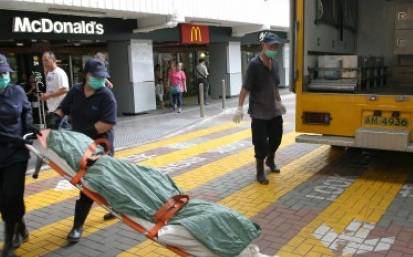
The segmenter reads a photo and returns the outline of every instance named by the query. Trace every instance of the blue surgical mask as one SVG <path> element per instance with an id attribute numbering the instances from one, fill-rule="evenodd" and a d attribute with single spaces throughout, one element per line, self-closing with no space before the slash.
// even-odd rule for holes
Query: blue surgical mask
<path id="1" fill-rule="evenodd" d="M 97 90 L 105 86 L 105 78 L 99 78 L 91 76 L 88 79 L 87 83 L 89 87 L 95 90 Z"/>
<path id="2" fill-rule="evenodd" d="M 267 57 L 270 58 L 275 59 L 278 55 L 278 51 L 276 50 L 265 50 L 265 52 L 264 52 Z"/>
<path id="3" fill-rule="evenodd" d="M 8 73 L 2 73 L 4 74 L 0 74 L 0 90 L 2 90 L 9 86 L 10 84 L 11 79 L 10 78 L 10 74 Z"/>

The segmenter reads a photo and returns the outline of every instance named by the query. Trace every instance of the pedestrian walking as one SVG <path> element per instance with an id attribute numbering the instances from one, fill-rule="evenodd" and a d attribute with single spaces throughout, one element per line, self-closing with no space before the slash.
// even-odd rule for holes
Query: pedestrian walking
<path id="1" fill-rule="evenodd" d="M 281 102 L 281 98 L 278 90 L 278 86 L 280 82 L 278 71 L 278 62 L 274 59 L 278 56 L 278 52 L 284 41 L 275 34 L 267 32 L 261 41 L 261 51 L 259 55 L 253 58 L 249 64 L 239 98 L 239 105 L 233 118 L 234 122 L 239 123 L 243 117 L 243 104 L 248 94 L 249 96 L 249 107 L 248 112 L 251 117 L 252 142 L 254 146 L 256 163 L 257 181 L 261 184 L 265 185 L 269 183 L 264 170 L 264 159 L 266 164 L 272 172 L 280 173 L 280 169 L 276 165 L 274 160 L 276 152 L 281 142 L 283 131 L 283 121 L 282 116 L 286 111 L 284 106 Z"/>
<path id="2" fill-rule="evenodd" d="M 73 86 L 56 111 L 49 118 L 48 125 L 52 126 L 57 123 L 53 120 L 57 120 L 67 115 L 71 115 L 72 125 L 72 130 L 82 133 L 93 139 L 106 138 L 110 143 L 110 154 L 114 154 L 114 136 L 113 127 L 116 123 L 117 104 L 114 96 L 111 90 L 105 87 L 105 80 L 108 75 L 105 63 L 98 59 L 89 59 L 85 65 L 84 70 L 85 80 L 82 84 Z M 75 243 L 79 241 L 83 230 L 83 226 L 93 203 L 93 201 L 81 192 L 80 199 L 76 201 L 73 227 L 67 237 L 69 243 Z"/>
<path id="3" fill-rule="evenodd" d="M 182 111 L 183 99 L 183 92 L 187 92 L 186 81 L 186 76 L 184 71 L 183 70 L 183 64 L 179 63 L 177 66 L 175 62 L 171 62 L 171 69 L 168 75 L 168 82 L 170 93 L 172 94 L 173 102 L 173 109 L 179 113 L 183 112 Z"/>
<path id="4" fill-rule="evenodd" d="M 11 81 L 9 73 L 13 72 L 5 56 L 0 53 L 0 156 L 0 210 L 2 218 L 4 222 L 4 241 L 2 253 L 1 257 L 15 257 L 15 251 L 22 243 L 28 239 L 28 232 L 23 219 L 25 212 L 24 198 L 25 177 L 28 161 L 30 157 L 28 150 L 25 147 L 25 142 L 21 137 L 26 133 L 31 132 L 32 121 L 32 114 L 31 105 L 22 87 L 14 85 Z"/>

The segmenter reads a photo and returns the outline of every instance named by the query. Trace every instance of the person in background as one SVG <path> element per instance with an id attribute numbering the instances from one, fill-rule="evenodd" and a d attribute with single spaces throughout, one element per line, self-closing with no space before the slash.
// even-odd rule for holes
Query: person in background
<path id="1" fill-rule="evenodd" d="M 284 41 L 275 34 L 271 33 L 266 33 L 261 42 L 261 53 L 252 59 L 248 66 L 244 82 L 239 97 L 239 105 L 233 118 L 234 122 L 239 123 L 243 117 L 243 105 L 246 97 L 249 93 L 249 108 L 248 112 L 252 120 L 251 126 L 253 143 L 255 152 L 256 164 L 257 180 L 260 184 L 267 185 L 269 182 L 264 171 L 264 159 L 266 159 L 265 163 L 270 168 L 271 172 L 279 173 L 280 169 L 275 164 L 274 160 L 276 151 L 280 145 L 283 133 L 283 121 L 282 116 L 287 111 L 281 102 L 281 98 L 278 90 L 278 86 L 280 82 L 276 58 Z"/>
<path id="2" fill-rule="evenodd" d="M 66 115 L 71 115 L 72 121 L 72 130 L 86 135 L 93 139 L 106 138 L 110 144 L 110 154 L 113 155 L 114 151 L 114 134 L 113 127 L 116 123 L 117 115 L 117 105 L 113 92 L 104 85 L 108 74 L 105 63 L 98 59 L 94 58 L 87 61 L 84 68 L 85 80 L 82 84 L 73 86 L 56 111 L 48 117 L 48 127 L 53 128 L 53 124 L 57 124 L 56 120 L 60 119 Z M 73 226 L 67 237 L 69 243 L 75 243 L 80 240 L 83 230 L 84 223 L 92 206 L 93 201 L 81 192 L 80 199 L 76 201 L 74 220 Z"/>
<path id="3" fill-rule="evenodd" d="M 54 53 L 50 51 L 43 52 L 42 61 L 45 72 L 46 78 L 46 93 L 41 94 L 41 99 L 47 103 L 48 113 L 51 113 L 55 111 L 67 93 L 69 89 L 69 81 L 67 75 L 64 70 L 59 67 L 56 62 L 56 57 Z M 66 117 L 61 120 L 59 125 L 63 128 L 69 128 L 69 124 Z"/>
<path id="4" fill-rule="evenodd" d="M 171 62 L 171 69 L 168 75 L 168 80 L 169 90 L 172 95 L 173 101 L 172 99 L 173 105 L 173 110 L 178 112 L 179 113 L 183 112 L 182 111 L 182 96 L 183 92 L 186 92 L 186 76 L 183 70 L 182 71 L 183 65 L 181 62 L 178 66 L 175 62 Z"/>
<path id="5" fill-rule="evenodd" d="M 183 102 L 183 94 L 187 92 L 186 75 L 183 69 L 183 63 L 181 62 L 179 62 L 177 67 L 178 69 L 180 79 L 179 86 L 180 87 L 179 98 L 181 106 L 180 110 L 179 108 L 178 111 L 179 113 L 182 112 L 182 107 L 184 103 Z"/>
<path id="6" fill-rule="evenodd" d="M 54 53 L 50 51 L 48 51 L 43 54 L 42 59 L 43 65 L 45 70 L 46 80 L 46 93 L 41 94 L 42 100 L 47 102 L 48 110 L 50 112 L 54 112 L 58 107 L 61 102 L 67 93 L 69 89 L 69 81 L 67 75 L 64 70 L 59 67 L 56 62 L 56 57 Z"/>
<path id="7" fill-rule="evenodd" d="M 5 56 L 0 53 L 0 210 L 2 219 L 4 222 L 4 241 L 2 253 L 1 257 L 15 257 L 15 251 L 23 242 L 28 240 L 29 235 L 23 219 L 25 213 L 24 194 L 26 171 L 30 156 L 28 151 L 25 146 L 25 142 L 21 137 L 32 130 L 32 112 L 30 103 L 22 87 L 14 85 L 11 81 L 9 73 L 13 72 Z"/>
<path id="8" fill-rule="evenodd" d="M 206 64 L 205 59 L 201 59 L 200 58 L 199 63 L 196 68 L 197 78 L 198 76 L 198 86 L 201 82 L 204 86 L 204 101 L 207 106 L 209 104 L 208 100 L 209 88 L 209 79 L 208 81 L 209 73 Z M 199 103 L 199 98 L 200 96 L 198 94 L 198 101 Z"/>
<path id="9" fill-rule="evenodd" d="M 36 88 L 36 82 L 34 76 L 35 75 L 30 75 L 29 78 L 29 83 L 26 85 L 25 90 L 27 96 L 29 101 L 31 104 L 33 116 L 33 123 L 36 124 L 40 124 L 39 109 L 40 106 Z"/>
<path id="10" fill-rule="evenodd" d="M 157 63 L 155 66 L 154 76 L 155 74 L 155 86 L 156 94 L 160 104 L 161 109 L 164 109 L 164 98 L 163 100 L 164 94 L 164 88 L 162 74 L 159 63 L 158 65 Z"/>

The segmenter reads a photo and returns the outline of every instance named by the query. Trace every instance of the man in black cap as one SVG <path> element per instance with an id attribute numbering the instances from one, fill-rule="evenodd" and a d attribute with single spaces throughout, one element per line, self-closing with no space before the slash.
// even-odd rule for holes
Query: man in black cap
<path id="1" fill-rule="evenodd" d="M 113 126 L 116 124 L 117 112 L 117 104 L 112 91 L 105 86 L 106 79 L 108 75 L 105 63 L 98 59 L 90 59 L 85 65 L 84 69 L 85 77 L 85 81 L 80 85 L 74 86 L 68 93 L 52 117 L 48 118 L 48 126 L 53 127 L 53 124 L 59 124 L 55 121 L 65 115 L 70 115 L 72 119 L 72 130 L 82 133 L 93 139 L 106 138 L 111 144 L 110 154 L 113 154 L 114 150 L 113 144 L 114 140 Z M 74 222 L 73 227 L 67 237 L 70 243 L 74 243 L 78 242 L 81 236 L 83 229 L 83 225 L 92 206 L 93 201 L 81 192 L 80 199 L 76 201 Z"/>
<path id="2" fill-rule="evenodd" d="M 23 135 L 31 131 L 32 121 L 31 105 L 22 87 L 14 85 L 11 81 L 10 73 L 13 72 L 5 56 L 0 53 L 0 208 L 1 216 L 4 222 L 4 243 L 1 257 L 13 257 L 16 248 L 20 247 L 21 244 L 28 239 L 28 233 L 23 218 L 25 211 L 24 200 L 25 174 L 30 156 L 28 151 L 25 146 L 25 142 L 22 138 Z"/>
<path id="3" fill-rule="evenodd" d="M 284 41 L 275 34 L 269 32 L 264 34 L 261 40 L 261 44 L 262 50 L 259 55 L 253 58 L 249 64 L 239 98 L 239 105 L 233 118 L 234 122 L 239 123 L 243 117 L 243 105 L 246 97 L 249 95 L 249 107 L 248 112 L 251 117 L 252 142 L 254 146 L 256 162 L 257 180 L 260 184 L 266 185 L 269 183 L 264 171 L 264 160 L 266 159 L 265 164 L 270 168 L 271 172 L 279 173 L 280 169 L 274 164 L 275 153 L 281 142 L 283 131 L 283 122 L 282 115 L 286 112 L 285 108 L 281 103 L 281 98 L 278 90 L 278 86 L 280 82 L 276 58 Z"/>

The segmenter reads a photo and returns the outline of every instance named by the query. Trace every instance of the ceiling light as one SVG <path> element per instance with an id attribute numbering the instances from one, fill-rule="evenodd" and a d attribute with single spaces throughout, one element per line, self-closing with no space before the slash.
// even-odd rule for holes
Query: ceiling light
<path id="1" fill-rule="evenodd" d="M 24 47 L 24 43 L 19 43 L 21 42 L 17 43 L 16 42 L 16 46 L 22 47 L 23 45 Z"/>

